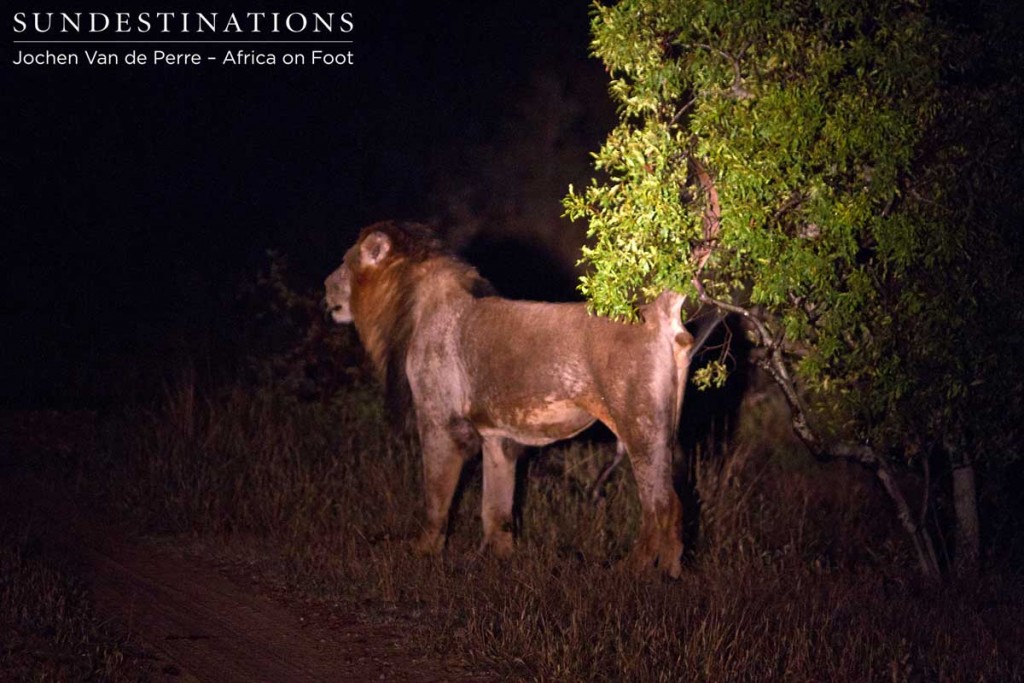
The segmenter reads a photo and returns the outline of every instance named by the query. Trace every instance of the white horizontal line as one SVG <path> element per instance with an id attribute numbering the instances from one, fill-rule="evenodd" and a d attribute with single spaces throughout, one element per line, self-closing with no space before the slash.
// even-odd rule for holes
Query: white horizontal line
<path id="1" fill-rule="evenodd" d="M 303 41 L 299 40 L 266 40 L 262 41 L 250 40 L 231 40 L 227 41 L 205 40 L 188 40 L 176 41 L 170 40 L 148 41 L 133 41 L 127 40 L 123 41 L 83 40 L 79 41 L 71 40 L 67 41 L 55 40 L 21 40 L 19 41 L 11 41 L 15 44 L 92 44 L 96 45 L 107 44 L 351 44 L 355 41 L 345 40 L 334 41 L 318 40 Z"/>

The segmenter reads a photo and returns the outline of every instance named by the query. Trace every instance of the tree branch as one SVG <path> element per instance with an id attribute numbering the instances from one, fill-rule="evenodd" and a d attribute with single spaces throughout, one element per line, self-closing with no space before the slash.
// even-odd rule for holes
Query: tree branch
<path id="1" fill-rule="evenodd" d="M 702 191 L 707 200 L 703 216 L 703 241 L 694 251 L 693 256 L 696 261 L 695 278 L 699 276 L 712 253 L 717 242 L 721 223 L 721 209 L 718 191 L 709 173 L 700 161 L 692 153 L 688 155 L 688 159 Z"/>
<path id="2" fill-rule="evenodd" d="M 740 59 L 736 56 L 726 51 L 708 44 L 697 43 L 690 46 L 703 49 L 719 54 L 728 60 L 733 68 L 734 75 L 734 79 L 729 89 L 733 97 L 741 100 L 753 98 L 753 94 L 743 86 L 743 79 L 740 66 Z"/>
<path id="3" fill-rule="evenodd" d="M 678 109 L 671 119 L 668 122 L 667 126 L 674 126 L 681 118 L 696 102 L 696 98 L 694 97 Z"/>

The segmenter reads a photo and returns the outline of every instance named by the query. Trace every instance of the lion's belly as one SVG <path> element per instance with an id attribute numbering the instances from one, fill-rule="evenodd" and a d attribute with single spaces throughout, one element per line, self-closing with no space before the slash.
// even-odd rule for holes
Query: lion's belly
<path id="1" fill-rule="evenodd" d="M 595 421 L 595 417 L 571 401 L 565 400 L 545 400 L 515 407 L 489 406 L 475 413 L 471 419 L 482 436 L 508 438 L 524 445 L 541 446 L 574 436 L 590 426 Z"/>

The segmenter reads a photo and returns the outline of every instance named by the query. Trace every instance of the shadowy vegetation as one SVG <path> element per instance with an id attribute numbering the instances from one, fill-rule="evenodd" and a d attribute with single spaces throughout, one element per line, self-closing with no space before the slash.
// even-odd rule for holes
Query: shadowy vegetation
<path id="1" fill-rule="evenodd" d="M 83 462 L 97 447 L 96 414 L 88 411 L 29 411 L 17 413 L 0 412 L 0 681 L 142 680 L 150 673 L 150 658 L 124 629 L 103 619 L 94 608 L 82 559 L 63 540 L 57 526 L 70 520 L 52 520 L 53 512 L 33 495 L 42 481 L 58 482 L 65 490 L 78 462 Z"/>
<path id="2" fill-rule="evenodd" d="M 94 612 L 86 583 L 82 581 L 72 559 L 47 546 L 29 521 L 7 516 L 0 525 L 0 681 L 53 680 L 102 680 L 123 681 L 140 680 L 146 673 L 146 662 L 118 626 L 101 620 Z"/>

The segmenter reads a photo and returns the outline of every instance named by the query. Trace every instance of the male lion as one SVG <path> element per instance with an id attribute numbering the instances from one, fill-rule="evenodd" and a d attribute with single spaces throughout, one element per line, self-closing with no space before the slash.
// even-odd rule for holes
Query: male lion
<path id="1" fill-rule="evenodd" d="M 430 228 L 413 223 L 381 222 L 365 228 L 339 268 L 326 279 L 326 305 L 336 323 L 354 323 L 362 342 L 385 383 L 390 399 L 412 398 L 423 455 L 427 522 L 416 546 L 425 553 L 439 553 L 444 544 L 449 509 L 464 461 L 483 449 L 483 545 L 502 557 L 512 551 L 511 529 L 516 455 L 522 450 L 511 444 L 542 445 L 574 436 L 598 420 L 610 427 L 631 459 L 642 510 L 641 534 L 629 561 L 638 570 L 656 566 L 672 578 L 680 575 L 682 507 L 672 483 L 672 455 L 693 340 L 680 321 L 683 296 L 667 291 L 641 310 L 643 323 L 626 324 L 588 314 L 584 304 L 556 304 L 501 299 L 475 269 L 448 253 Z"/>

